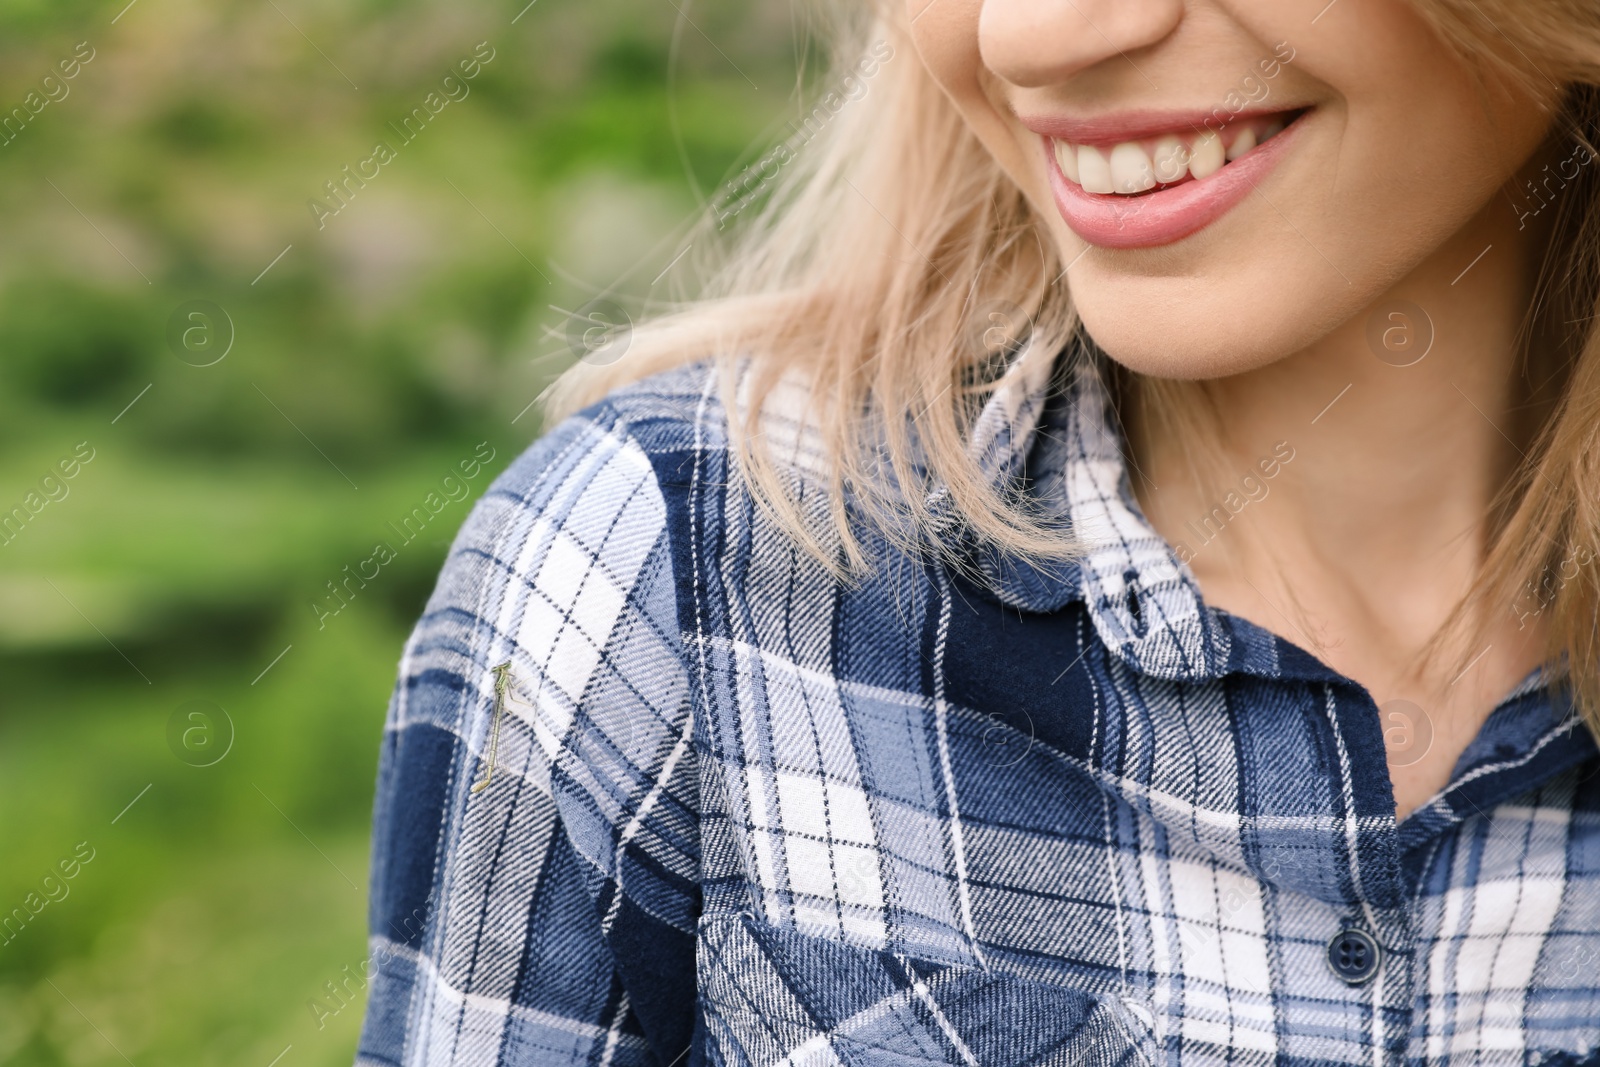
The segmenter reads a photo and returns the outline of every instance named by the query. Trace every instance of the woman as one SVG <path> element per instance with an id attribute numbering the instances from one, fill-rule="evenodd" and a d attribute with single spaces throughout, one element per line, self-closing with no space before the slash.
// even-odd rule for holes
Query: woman
<path id="1" fill-rule="evenodd" d="M 706 299 L 635 333 L 624 359 L 571 372 L 553 400 L 562 420 L 495 484 L 465 528 L 405 656 L 386 734 L 377 816 L 372 922 L 387 961 L 374 985 L 362 1062 L 420 1064 L 1600 1063 L 1600 765 L 1588 726 L 1600 716 L 1595 539 L 1600 530 L 1594 133 L 1600 111 L 1600 13 L 1590 5 L 1463 0 L 888 0 L 839 24 L 838 83 L 762 177 L 777 183 L 764 208 L 719 202 L 743 241 Z"/>

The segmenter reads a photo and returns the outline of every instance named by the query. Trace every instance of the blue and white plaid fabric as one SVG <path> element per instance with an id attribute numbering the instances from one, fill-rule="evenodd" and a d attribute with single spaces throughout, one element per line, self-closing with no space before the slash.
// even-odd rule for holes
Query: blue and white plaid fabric
<path id="1" fill-rule="evenodd" d="M 1600 761 L 1589 735 L 1533 675 L 1495 710 L 1441 796 L 1396 825 L 1379 714 L 1367 693 L 1285 640 L 1203 604 L 1190 574 L 1137 511 L 1093 361 L 1068 373 L 1033 351 L 1020 359 L 983 413 L 971 447 L 997 482 L 1020 479 L 1088 542 L 1083 560 L 1050 572 L 977 550 L 966 572 L 876 547 L 882 566 L 861 584 L 839 585 L 741 493 L 714 371 L 699 365 L 646 380 L 556 427 L 498 479 L 467 521 L 404 656 L 386 727 L 377 802 L 371 916 L 375 977 L 358 1062 L 364 1065 L 829 1065 L 1600 1064 Z M 1349 985 L 1330 966 L 1329 941 L 1344 930 L 1363 931 L 1382 952 L 1371 980 Z M 797 459 L 801 507 L 828 545 L 827 498 Z M 509 685 L 492 779 L 482 790 L 500 664 Z M 787 451 L 809 455 L 805 430 L 791 423 Z"/>

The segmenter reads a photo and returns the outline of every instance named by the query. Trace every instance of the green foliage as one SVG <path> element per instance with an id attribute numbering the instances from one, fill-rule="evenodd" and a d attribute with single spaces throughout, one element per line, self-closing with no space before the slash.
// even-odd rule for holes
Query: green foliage
<path id="1" fill-rule="evenodd" d="M 9 395 L 64 409 L 102 402 L 125 393 L 141 371 L 148 370 L 158 359 L 159 327 L 143 294 L 92 287 L 72 279 L 23 278 L 0 295 L 0 351 L 7 355 L 0 369 Z"/>
<path id="2" fill-rule="evenodd" d="M 134 1063 L 265 1067 L 291 1045 L 280 1067 L 350 1063 L 362 1013 L 359 992 L 339 1002 L 327 992 L 363 961 L 367 834 L 381 725 L 401 647 L 468 507 L 539 430 L 529 403 L 570 358 L 560 308 L 575 308 L 636 262 L 622 296 L 637 299 L 678 250 L 665 240 L 792 109 L 789 26 L 757 5 L 702 1 L 682 30 L 673 66 L 674 7 L 602 0 L 583 5 L 510 3 L 379 0 L 234 6 L 189 0 L 88 2 L 10 3 L 0 10 L 0 109 L 12 107 L 85 38 L 97 55 L 0 156 L 0 517 L 21 505 L 27 520 L 0 544 L 0 1063 L 44 1067 Z M 485 470 L 336 615 L 317 610 L 335 583 L 482 442 L 496 454 Z M 231 748 L 212 766 L 191 766 L 169 744 L 172 719 L 191 700 L 222 708 L 231 724 Z M 409 144 L 391 128 L 485 39 L 497 57 Z M 320 226 L 308 204 L 386 138 L 398 155 Z M 67 880 L 59 872 L 81 842 L 95 854 Z M 186 317 L 195 300 L 221 307 L 223 319 Z M 67 478 L 63 462 L 93 451 Z"/>

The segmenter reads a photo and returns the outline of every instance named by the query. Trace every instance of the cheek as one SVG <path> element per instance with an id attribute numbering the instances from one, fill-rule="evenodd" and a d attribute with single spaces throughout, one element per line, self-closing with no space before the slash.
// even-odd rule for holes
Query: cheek
<path id="1" fill-rule="evenodd" d="M 978 74 L 981 64 L 978 42 L 978 30 L 981 7 L 979 0 L 906 0 L 910 31 L 917 56 L 933 79 L 958 102 L 978 91 Z"/>
<path id="2" fill-rule="evenodd" d="M 1049 208 L 1049 191 L 1043 186 L 1038 147 L 1030 133 L 1025 141 L 1017 134 L 1003 90 L 981 59 L 979 31 L 983 0 L 907 0 L 916 59 L 961 115 L 962 120 L 1006 173 L 1026 191 L 1037 210 Z"/>
<path id="3" fill-rule="evenodd" d="M 1421 237 L 1444 227 L 1452 231 L 1466 223 L 1534 152 L 1547 133 L 1552 115 L 1548 103 L 1496 76 L 1487 62 L 1460 59 L 1432 34 L 1420 17 L 1405 6 L 1359 1 L 1355 10 L 1371 27 L 1376 46 L 1326 56 L 1327 78 L 1336 84 L 1344 98 L 1345 124 L 1340 133 L 1339 177 L 1352 202 L 1345 211 L 1337 198 L 1329 201 L 1347 225 L 1365 210 L 1376 213 L 1353 232 L 1372 238 L 1386 231 Z"/>

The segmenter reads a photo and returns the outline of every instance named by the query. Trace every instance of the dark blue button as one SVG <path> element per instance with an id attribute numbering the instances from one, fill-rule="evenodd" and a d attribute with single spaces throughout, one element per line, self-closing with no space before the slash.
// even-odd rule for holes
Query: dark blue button
<path id="1" fill-rule="evenodd" d="M 1342 930 L 1332 938 L 1327 947 L 1327 958 L 1330 968 L 1336 976 L 1348 984 L 1357 985 L 1365 983 L 1376 974 L 1381 964 L 1381 950 L 1375 940 L 1364 931 L 1352 928 Z"/>

